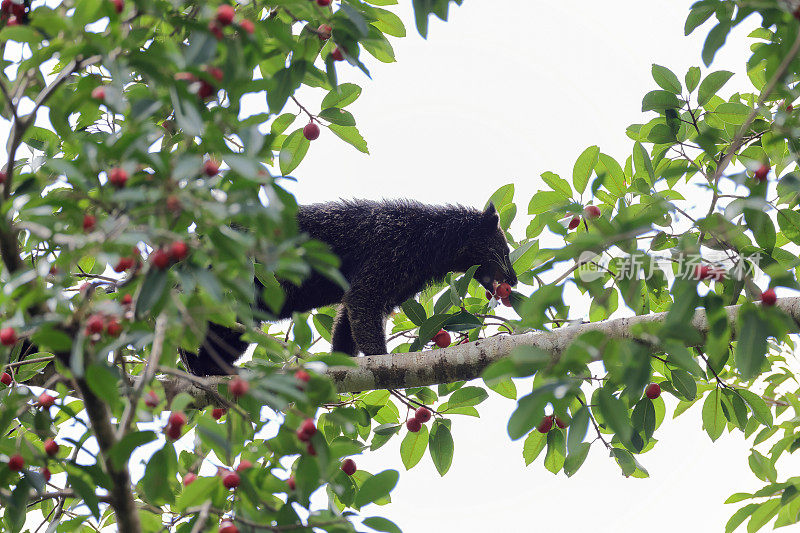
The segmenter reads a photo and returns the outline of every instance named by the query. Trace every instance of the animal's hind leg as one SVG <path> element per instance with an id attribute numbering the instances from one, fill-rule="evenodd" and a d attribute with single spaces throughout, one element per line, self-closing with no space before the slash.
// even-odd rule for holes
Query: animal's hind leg
<path id="1" fill-rule="evenodd" d="M 340 305 L 333 323 L 332 334 L 332 350 L 336 352 L 341 352 L 353 356 L 357 355 L 358 350 L 354 341 L 351 329 L 351 326 L 347 310 L 344 305 Z"/>
<path id="2" fill-rule="evenodd" d="M 351 327 L 352 335 L 358 349 L 366 355 L 387 354 L 385 331 L 385 323 L 386 315 L 381 307 L 374 305 L 374 297 L 367 295 L 348 294 L 342 302 L 346 308 Z"/>

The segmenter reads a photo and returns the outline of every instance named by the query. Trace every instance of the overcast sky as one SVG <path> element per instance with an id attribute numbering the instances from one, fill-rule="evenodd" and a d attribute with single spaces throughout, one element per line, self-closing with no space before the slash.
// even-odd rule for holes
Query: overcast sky
<path id="1" fill-rule="evenodd" d="M 413 26 L 409 2 L 399 9 L 410 37 L 393 41 L 398 63 L 387 65 L 368 60 L 372 82 L 354 68 L 340 69 L 340 79 L 364 86 L 362 97 L 350 107 L 372 154 L 363 156 L 325 130 L 294 173 L 300 180 L 290 187 L 302 204 L 351 197 L 380 198 L 407 197 L 430 203 L 460 203 L 481 207 L 499 185 L 515 183 L 519 217 L 513 228 L 517 237 L 524 236 L 528 200 L 542 185 L 539 175 L 549 169 L 570 180 L 574 161 L 585 147 L 596 144 L 623 163 L 633 145 L 624 132 L 631 123 L 645 123 L 653 115 L 641 113 L 641 97 L 657 87 L 650 74 L 652 62 L 671 68 L 681 80 L 690 65 L 702 66 L 699 55 L 709 24 L 684 38 L 683 25 L 691 2 L 687 0 L 580 2 L 467 1 L 452 9 L 449 23 L 432 22 L 427 42 L 419 37 Z M 732 492 L 752 491 L 762 485 L 747 467 L 748 445 L 740 432 L 725 434 L 713 445 L 701 427 L 699 405 L 674 421 L 670 416 L 677 402 L 667 397 L 667 418 L 655 435 L 659 442 L 654 450 L 638 458 L 651 474 L 650 479 L 625 479 L 601 446 L 594 446 L 583 468 L 572 478 L 547 472 L 539 459 L 526 469 L 521 453 L 522 441 L 510 442 L 505 426 L 516 402 L 493 396 L 479 407 L 481 419 L 454 415 L 455 455 L 450 473 L 440 479 L 428 456 L 406 473 L 399 458 L 399 439 L 376 452 L 356 458 L 358 465 L 374 473 L 386 468 L 398 468 L 402 474 L 389 506 L 363 508 L 363 516 L 384 515 L 408 532 L 561 531 L 625 532 L 722 531 L 730 515 L 742 504 L 722 505 Z M 722 92 L 725 97 L 736 90 L 752 91 L 743 69 L 748 47 L 745 27 L 735 30 L 711 67 L 738 73 Z M 317 106 L 321 91 L 306 91 L 299 96 L 304 105 Z M 585 316 L 588 302 L 571 301 L 573 317 Z"/>

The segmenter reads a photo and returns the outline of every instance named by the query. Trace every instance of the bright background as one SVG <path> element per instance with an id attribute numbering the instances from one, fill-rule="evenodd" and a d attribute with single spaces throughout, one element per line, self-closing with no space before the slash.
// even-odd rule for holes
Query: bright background
<path id="1" fill-rule="evenodd" d="M 340 67 L 340 79 L 364 86 L 362 96 L 350 107 L 369 146 L 370 156 L 360 154 L 325 129 L 294 174 L 300 180 L 289 187 L 301 203 L 356 197 L 373 199 L 407 197 L 430 203 L 460 203 L 482 208 L 492 191 L 507 183 L 515 183 L 518 214 L 511 231 L 520 239 L 529 221 L 526 203 L 543 184 L 538 176 L 548 169 L 571 181 L 573 163 L 584 148 L 594 144 L 623 163 L 634 143 L 624 135 L 627 125 L 649 121 L 653 113 L 641 113 L 641 96 L 657 87 L 650 74 L 652 62 L 671 68 L 681 80 L 690 65 L 701 66 L 700 51 L 711 22 L 685 37 L 682 30 L 691 0 L 572 2 L 492 0 L 451 7 L 449 23 L 432 17 L 427 41 L 420 38 L 414 27 L 410 1 L 391 7 L 404 19 L 409 37 L 393 41 L 398 63 L 386 65 L 366 60 L 373 78 L 370 82 L 354 67 Z M 722 505 L 732 492 L 752 492 L 762 485 L 747 467 L 748 445 L 740 432 L 726 433 L 714 444 L 702 429 L 699 404 L 674 421 L 670 416 L 677 402 L 666 394 L 667 417 L 655 436 L 660 444 L 639 459 L 652 476 L 648 479 L 626 479 L 598 442 L 576 476 L 553 475 L 542 466 L 543 454 L 526 469 L 521 453 L 522 441 L 510 442 L 505 426 L 516 403 L 493 394 L 479 408 L 482 418 L 452 416 L 455 453 L 450 472 L 441 479 L 428 456 L 406 473 L 399 456 L 400 437 L 378 450 L 356 458 L 358 466 L 374 473 L 387 468 L 400 469 L 401 476 L 388 507 L 369 506 L 362 510 L 363 516 L 382 515 L 396 522 L 406 532 L 564 531 L 623 532 L 723 531 L 727 519 L 742 504 Z M 727 69 L 737 73 L 721 92 L 723 98 L 737 90 L 753 91 L 744 74 L 749 29 L 761 21 L 752 19 L 734 31 L 712 65 L 713 70 Z M 297 95 L 306 108 L 315 109 L 323 94 L 310 90 Z M 588 300 L 570 301 L 573 317 L 588 316 Z M 527 382 L 517 382 L 520 395 L 528 393 Z M 325 495 L 318 491 L 315 503 L 325 506 Z M 284 111 L 295 111 L 291 102 Z"/>

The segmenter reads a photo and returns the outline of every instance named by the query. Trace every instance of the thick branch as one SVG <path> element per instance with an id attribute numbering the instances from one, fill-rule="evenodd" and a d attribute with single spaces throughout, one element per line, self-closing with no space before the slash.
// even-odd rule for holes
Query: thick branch
<path id="1" fill-rule="evenodd" d="M 667 312 L 646 315 L 564 327 L 555 331 L 493 337 L 447 348 L 420 352 L 371 356 L 356 358 L 356 367 L 333 367 L 328 372 L 340 392 L 355 392 L 378 389 L 396 389 L 447 383 L 478 378 L 483 370 L 490 364 L 510 354 L 513 349 L 519 346 L 534 346 L 551 353 L 557 359 L 576 337 L 589 331 L 600 331 L 613 338 L 635 338 L 630 329 L 637 324 L 664 321 Z M 790 316 L 800 332 L 800 297 L 779 299 L 776 305 Z M 708 330 L 708 323 L 704 311 L 699 310 L 687 326 L 704 336 Z M 739 306 L 727 306 L 726 310 L 734 334 Z"/>

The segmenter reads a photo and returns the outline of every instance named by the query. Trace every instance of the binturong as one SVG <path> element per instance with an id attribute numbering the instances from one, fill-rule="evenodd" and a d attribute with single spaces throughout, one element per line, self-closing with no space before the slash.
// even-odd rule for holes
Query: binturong
<path id="1" fill-rule="evenodd" d="M 346 200 L 342 201 L 299 206 L 297 216 L 299 230 L 324 243 L 341 259 L 340 271 L 350 286 L 346 289 L 315 271 L 299 286 L 279 280 L 287 298 L 276 319 L 290 318 L 293 312 L 302 312 L 328 305 L 339 304 L 332 331 L 332 350 L 354 356 L 360 353 L 371 355 L 387 353 L 385 326 L 387 315 L 403 302 L 422 291 L 428 284 L 443 280 L 448 272 L 464 272 L 474 265 L 479 265 L 473 277 L 491 293 L 499 282 L 516 285 L 517 279 L 509 258 L 509 247 L 495 207 L 491 204 L 483 211 L 458 205 L 428 205 L 409 200 Z M 207 334 L 197 354 L 182 352 L 182 360 L 189 371 L 196 375 L 223 375 L 233 372 L 232 365 L 248 347 L 238 332 L 210 322 Z M 256 306 L 262 312 L 268 309 L 261 296 L 262 285 L 256 280 L 257 293 Z"/>

